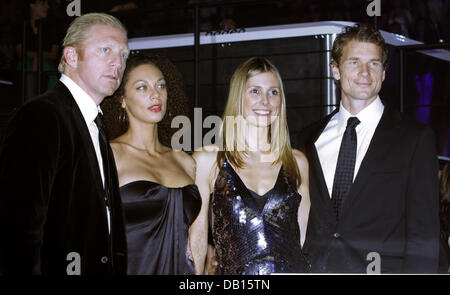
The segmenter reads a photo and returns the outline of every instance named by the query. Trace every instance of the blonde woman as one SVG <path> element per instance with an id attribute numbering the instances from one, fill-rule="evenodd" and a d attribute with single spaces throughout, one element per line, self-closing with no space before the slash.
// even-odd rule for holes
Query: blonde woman
<path id="1" fill-rule="evenodd" d="M 300 248 L 305 239 L 306 228 L 310 204 L 308 188 L 308 161 L 301 152 L 291 148 L 286 120 L 286 105 L 281 78 L 278 71 L 272 63 L 264 58 L 251 58 L 237 68 L 232 77 L 228 99 L 223 117 L 222 136 L 223 146 L 209 146 L 195 152 L 193 156 L 197 163 L 196 180 L 202 199 L 201 211 L 191 228 L 193 251 L 198 273 L 202 273 L 207 254 L 208 222 L 210 224 L 214 246 L 214 255 L 217 263 L 213 273 L 218 274 L 264 274 L 288 272 L 304 272 L 309 268 Z"/>

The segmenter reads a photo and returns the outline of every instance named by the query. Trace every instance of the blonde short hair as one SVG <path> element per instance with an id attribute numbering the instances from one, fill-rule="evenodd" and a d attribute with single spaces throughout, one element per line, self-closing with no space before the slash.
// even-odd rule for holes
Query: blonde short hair
<path id="1" fill-rule="evenodd" d="M 111 26 L 122 30 L 126 35 L 127 31 L 121 22 L 114 16 L 103 13 L 89 13 L 76 18 L 70 25 L 68 29 L 62 44 L 63 49 L 68 46 L 72 46 L 77 47 L 81 46 L 88 37 L 89 32 L 91 27 L 95 25 L 106 25 Z M 61 57 L 60 62 L 58 66 L 58 70 L 60 73 L 64 73 L 66 64 L 64 53 Z"/>

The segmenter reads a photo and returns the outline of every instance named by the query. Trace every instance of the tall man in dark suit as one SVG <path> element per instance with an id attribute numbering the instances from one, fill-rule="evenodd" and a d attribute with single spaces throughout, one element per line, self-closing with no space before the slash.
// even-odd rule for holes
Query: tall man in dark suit
<path id="1" fill-rule="evenodd" d="M 378 94 L 385 76 L 387 53 L 386 45 L 380 33 L 369 26 L 357 25 L 348 28 L 336 38 L 332 51 L 332 70 L 334 78 L 340 84 L 341 100 L 339 108 L 320 121 L 305 129 L 295 137 L 296 146 L 305 152 L 309 160 L 311 209 L 304 250 L 311 255 L 312 271 L 334 273 L 362 273 L 371 272 L 394 273 L 433 273 L 437 271 L 439 240 L 437 165 L 433 133 L 429 127 L 420 124 L 391 109 L 382 103 Z"/>
<path id="2" fill-rule="evenodd" d="M 100 104 L 105 97 L 110 95 L 119 87 L 129 51 L 125 27 L 116 18 L 105 14 L 87 14 L 75 19 L 69 27 L 63 43 L 63 54 L 59 67 L 62 76 L 53 89 L 27 103 L 16 113 L 7 130 L 0 153 L 0 273 L 49 274 L 126 274 L 126 242 L 121 202 L 119 194 L 117 175 L 113 157 L 102 124 Z"/>

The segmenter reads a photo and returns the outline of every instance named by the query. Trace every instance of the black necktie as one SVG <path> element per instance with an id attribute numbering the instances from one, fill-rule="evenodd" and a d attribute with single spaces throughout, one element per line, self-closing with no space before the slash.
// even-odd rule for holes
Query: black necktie
<path id="1" fill-rule="evenodd" d="M 332 190 L 332 198 L 337 220 L 339 220 L 339 215 L 344 199 L 349 192 L 353 181 L 355 163 L 357 146 L 357 137 L 355 128 L 360 122 L 357 117 L 350 117 L 347 122 L 347 126 L 343 136 L 339 152 L 337 164 L 334 179 Z"/>
<path id="2" fill-rule="evenodd" d="M 99 133 L 99 142 L 103 164 L 104 177 L 105 181 L 104 188 L 106 196 L 106 203 L 109 209 L 111 206 L 111 200 L 110 189 L 111 181 L 110 176 L 111 178 L 110 171 L 110 163 L 109 161 L 110 157 L 109 152 L 110 154 L 110 149 L 106 132 L 106 130 L 101 113 L 98 114 L 94 121 L 98 127 Z"/>

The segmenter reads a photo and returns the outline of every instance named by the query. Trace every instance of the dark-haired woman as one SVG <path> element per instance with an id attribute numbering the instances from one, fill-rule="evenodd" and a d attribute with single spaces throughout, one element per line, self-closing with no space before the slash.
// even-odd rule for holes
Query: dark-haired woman
<path id="1" fill-rule="evenodd" d="M 144 54 L 135 54 L 128 59 L 121 86 L 111 99 L 110 104 L 115 104 L 121 113 L 118 117 L 125 118 L 128 127 L 125 132 L 111 141 L 119 177 L 119 182 L 125 213 L 128 247 L 128 274 L 195 274 L 194 262 L 190 259 L 189 234 L 190 226 L 197 216 L 201 205 L 201 200 L 197 187 L 194 183 L 195 171 L 195 161 L 183 151 L 177 151 L 161 143 L 158 134 L 158 125 L 163 119 L 168 109 L 168 85 L 165 77 L 153 58 Z"/>

